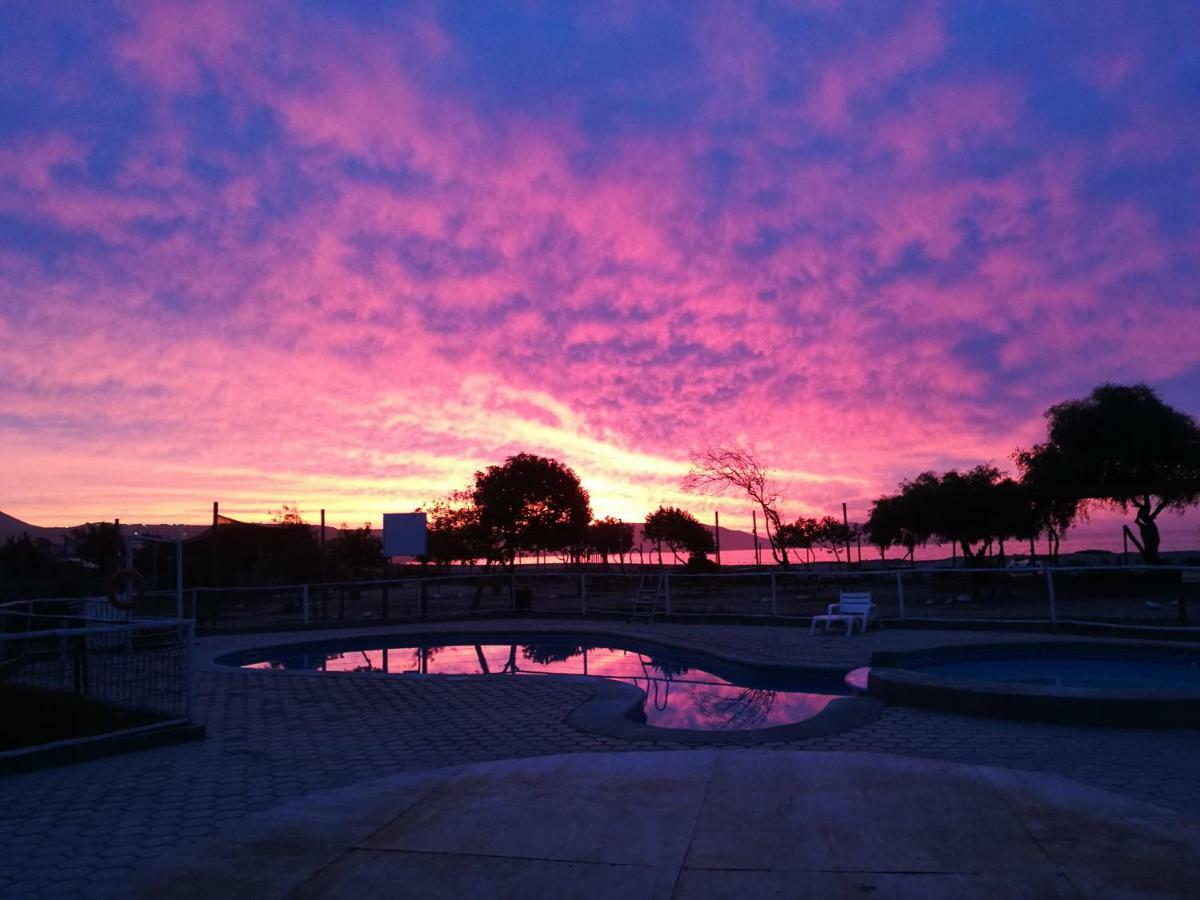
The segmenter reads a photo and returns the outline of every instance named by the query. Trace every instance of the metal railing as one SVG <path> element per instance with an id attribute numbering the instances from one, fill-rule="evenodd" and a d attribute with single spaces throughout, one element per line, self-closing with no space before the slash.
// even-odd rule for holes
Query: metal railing
<path id="1" fill-rule="evenodd" d="M 1173 627 L 1190 623 L 1190 606 L 1200 586 L 1200 567 L 1101 567 L 1097 566 L 995 569 L 906 568 L 902 569 L 745 569 L 708 573 L 665 568 L 654 614 L 675 617 L 805 620 L 821 612 L 844 591 L 869 591 L 884 619 L 926 621 L 1079 622 Z M 185 594 L 184 613 L 200 625 L 230 628 L 447 618 L 506 613 L 548 615 L 634 615 L 643 577 L 660 569 L 631 571 L 491 571 L 457 574 L 433 574 L 390 580 L 232 588 L 193 588 Z M 174 595 L 146 598 L 145 603 L 175 603 Z"/>
<path id="2" fill-rule="evenodd" d="M 195 631 L 194 620 L 172 618 L 118 621 L 106 616 L 89 617 L 87 600 L 72 601 L 82 607 L 73 611 L 61 608 L 62 601 L 25 601 L 0 607 L 0 689 L 31 689 L 53 695 L 65 695 L 150 717 L 162 723 L 188 722 L 193 714 L 192 660 Z M 104 608 L 96 602 L 91 608 L 100 612 Z"/>

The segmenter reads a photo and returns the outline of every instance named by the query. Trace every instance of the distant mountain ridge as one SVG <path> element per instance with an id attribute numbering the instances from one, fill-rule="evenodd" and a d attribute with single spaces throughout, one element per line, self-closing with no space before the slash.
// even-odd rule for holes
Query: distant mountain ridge
<path id="1" fill-rule="evenodd" d="M 61 528 L 35 526 L 0 511 L 0 542 L 10 537 L 18 538 L 24 533 L 28 533 L 31 538 L 40 538 L 51 539 L 60 538 L 69 529 Z"/>
<path id="2" fill-rule="evenodd" d="M 0 541 L 27 533 L 33 538 L 58 540 L 75 529 L 91 523 L 82 523 L 72 526 L 37 526 L 0 511 Z M 142 533 L 170 540 L 185 539 L 196 536 L 209 528 L 209 524 L 122 523 L 122 529 L 127 535 Z M 722 550 L 754 550 L 754 539 L 751 533 L 721 527 L 720 532 L 720 545 Z M 643 523 L 633 524 L 635 546 L 642 546 L 644 550 L 650 550 L 650 543 L 643 540 Z M 336 535 L 340 529 L 327 525 L 327 532 L 331 537 Z M 768 547 L 766 536 L 760 533 L 759 540 L 762 547 Z M 710 533 L 715 532 L 712 525 L 704 525 Z"/>
<path id="3" fill-rule="evenodd" d="M 65 535 L 76 529 L 92 523 L 82 523 L 72 526 L 37 526 L 0 511 L 0 542 L 10 537 L 18 538 L 25 532 L 35 539 L 60 540 Z M 168 539 L 186 538 L 198 534 L 206 529 L 208 525 L 122 523 L 122 530 L 127 534 L 145 533 Z"/>

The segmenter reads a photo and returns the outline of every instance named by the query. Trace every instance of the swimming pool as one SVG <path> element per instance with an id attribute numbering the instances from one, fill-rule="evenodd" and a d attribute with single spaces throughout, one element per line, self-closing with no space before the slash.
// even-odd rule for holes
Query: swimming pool
<path id="1" fill-rule="evenodd" d="M 989 683 L 1003 683 L 1089 689 L 1118 692 L 1183 689 L 1200 690 L 1200 661 L 1167 662 L 1138 659 L 1109 659 L 1101 658 L 1081 659 L 1035 658 L 1023 659 L 966 661 L 920 666 L 915 670 L 932 676 Z"/>
<path id="2" fill-rule="evenodd" d="M 698 652 L 607 637 L 576 635 L 491 634 L 471 636 L 376 635 L 243 651 L 220 658 L 219 662 L 250 669 L 339 673 L 375 673 L 406 677 L 437 676 L 591 676 L 632 684 L 646 694 L 636 717 L 647 726 L 663 729 L 736 732 L 774 728 L 810 720 L 824 713 L 836 701 L 854 702 L 841 671 L 754 668 L 725 662 Z"/>
<path id="3" fill-rule="evenodd" d="M 1200 651 L 1182 646 L 1085 642 L 1021 643 L 937 647 L 904 653 L 874 653 L 867 679 L 868 693 L 887 702 L 985 716 L 1097 725 L 1139 727 L 1200 727 Z"/>

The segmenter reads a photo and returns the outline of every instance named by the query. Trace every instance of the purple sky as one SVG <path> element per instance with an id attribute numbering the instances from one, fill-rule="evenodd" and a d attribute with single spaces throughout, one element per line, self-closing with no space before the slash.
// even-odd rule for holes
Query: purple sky
<path id="1" fill-rule="evenodd" d="M 715 3 L 155 3 L 6 3 L 0 23 L 0 510 L 47 525 L 96 518 L 202 520 L 211 499 L 249 519 L 289 501 L 351 523 L 413 506 L 465 484 L 474 470 L 522 449 L 559 456 L 582 475 L 597 513 L 639 519 L 662 500 L 705 513 L 713 504 L 678 492 L 689 449 L 712 441 L 753 445 L 785 482 L 784 514 L 864 513 L 871 499 L 919 471 L 991 461 L 1011 469 L 1011 450 L 1041 438 L 1043 409 L 1107 381 L 1147 381 L 1176 407 L 1200 413 L 1200 6 L 1193 2 Z M 749 526 L 745 503 L 719 505 L 730 526 Z"/>

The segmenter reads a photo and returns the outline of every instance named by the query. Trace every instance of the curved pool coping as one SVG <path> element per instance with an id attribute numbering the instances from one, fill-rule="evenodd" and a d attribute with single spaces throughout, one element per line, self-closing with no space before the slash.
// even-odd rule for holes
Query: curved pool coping
<path id="1" fill-rule="evenodd" d="M 963 645 L 948 645 L 901 652 L 879 651 L 872 654 L 868 685 L 870 695 L 888 703 L 982 717 L 1027 720 L 1064 724 L 1135 728 L 1200 727 L 1200 690 L 1177 689 L 1116 691 L 1094 688 L 1055 687 L 943 677 L 920 672 L 922 666 L 969 661 L 1036 659 L 1080 659 L 1101 657 L 1113 660 L 1146 661 L 1196 661 L 1200 655 L 1175 648 L 1138 645 L 1054 642 L 1028 642 Z"/>
<path id="2" fill-rule="evenodd" d="M 579 731 L 631 741 L 670 741 L 701 745 L 715 744 L 753 746 L 770 742 L 803 740 L 841 733 L 877 719 L 886 704 L 877 698 L 851 695 L 838 696 L 819 713 L 799 722 L 752 730 L 706 731 L 656 727 L 635 720 L 645 698 L 645 692 L 629 683 L 599 676 L 541 674 L 537 677 L 588 686 L 593 695 L 568 715 L 565 721 Z M 697 647 L 690 643 L 591 628 L 585 631 L 533 629 L 522 631 L 436 631 L 374 630 L 367 634 L 302 641 L 269 642 L 247 648 L 223 651 L 210 659 L 214 666 L 262 676 L 396 678 L 400 673 L 332 673 L 309 670 L 258 670 L 242 668 L 245 663 L 268 652 L 317 652 L 326 647 L 377 646 L 382 639 L 397 638 L 416 643 L 516 643 L 534 638 L 608 640 L 630 648 L 656 648 L 710 661 L 716 675 L 732 671 L 738 675 L 844 676 L 848 669 L 842 666 L 795 666 L 765 662 L 759 663 Z M 472 681 L 491 678 L 512 679 L 511 675 L 465 675 L 404 673 L 405 681 L 421 679 Z"/>

